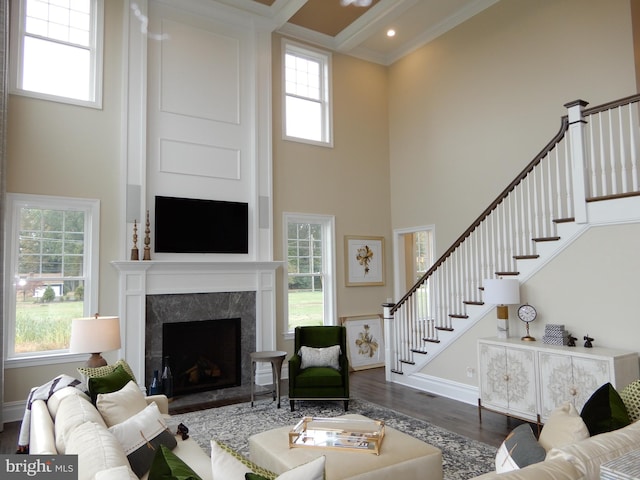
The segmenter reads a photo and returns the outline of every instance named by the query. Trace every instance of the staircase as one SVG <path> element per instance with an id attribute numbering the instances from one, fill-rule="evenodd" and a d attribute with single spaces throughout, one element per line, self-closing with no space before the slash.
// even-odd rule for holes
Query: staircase
<path id="1" fill-rule="evenodd" d="M 483 303 L 483 280 L 494 278 L 517 278 L 522 284 L 593 225 L 627 221 L 640 222 L 640 173 L 638 167 L 638 154 L 640 150 L 640 95 L 635 95 L 586 110 L 586 102 L 579 100 L 565 105 L 569 112 L 562 117 L 559 131 L 543 149 L 397 303 L 384 305 L 386 349 L 385 362 L 387 380 L 392 381 L 419 371 L 496 306 Z"/>

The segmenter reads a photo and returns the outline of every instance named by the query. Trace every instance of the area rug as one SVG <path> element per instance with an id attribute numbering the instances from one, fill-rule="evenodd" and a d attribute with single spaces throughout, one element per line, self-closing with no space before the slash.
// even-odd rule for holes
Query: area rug
<path id="1" fill-rule="evenodd" d="M 175 415 L 171 417 L 170 427 L 181 422 L 189 428 L 189 434 L 206 452 L 210 452 L 210 440 L 214 438 L 227 444 L 245 456 L 249 456 L 248 439 L 251 435 L 282 426 L 295 425 L 302 416 L 332 417 L 344 414 L 342 402 L 297 402 L 295 412 L 290 411 L 288 398 L 282 398 L 282 408 L 278 409 L 270 399 L 257 401 L 252 408 L 248 402 Z M 441 449 L 443 456 L 443 468 L 445 480 L 465 480 L 495 469 L 494 462 L 496 451 L 494 447 L 465 437 L 429 423 L 377 405 L 361 399 L 351 399 L 348 413 L 357 413 L 373 419 L 383 420 L 388 426 L 406 433 Z"/>

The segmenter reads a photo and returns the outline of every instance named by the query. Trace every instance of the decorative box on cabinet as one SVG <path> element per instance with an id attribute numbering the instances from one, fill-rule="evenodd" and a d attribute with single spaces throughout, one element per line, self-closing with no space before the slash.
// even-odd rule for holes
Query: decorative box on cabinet
<path id="1" fill-rule="evenodd" d="M 589 348 L 548 345 L 540 342 L 524 342 L 517 338 L 502 339 L 489 338 L 478 340 L 480 398 L 478 403 L 480 416 L 483 408 L 530 421 L 543 422 L 556 407 L 566 401 L 571 401 L 579 412 L 595 390 L 609 381 L 618 390 L 639 378 L 639 361 L 637 352 L 598 347 Z"/>

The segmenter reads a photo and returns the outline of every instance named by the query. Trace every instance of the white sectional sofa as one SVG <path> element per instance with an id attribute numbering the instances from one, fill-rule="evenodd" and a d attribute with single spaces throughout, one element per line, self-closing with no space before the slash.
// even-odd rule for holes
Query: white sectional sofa
<path id="1" fill-rule="evenodd" d="M 78 454 L 79 480 L 105 479 L 109 480 L 147 478 L 148 472 L 139 477 L 133 471 L 123 447 L 113 429 L 109 430 L 109 420 L 104 417 L 92 403 L 89 397 L 79 389 L 72 387 L 66 387 L 54 393 L 47 401 L 35 400 L 31 407 L 29 455 L 64 454 Z M 182 460 L 204 480 L 213 480 L 210 457 L 192 438 L 182 440 L 181 436 L 175 435 L 176 447 L 171 451 Z M 166 397 L 162 395 L 144 397 L 150 413 L 157 411 L 166 419 L 168 415 L 168 402 Z M 118 409 L 116 405 L 111 405 L 110 409 L 112 413 L 105 416 L 117 417 L 119 421 L 127 409 Z M 139 434 L 139 428 L 134 425 L 133 429 Z M 132 381 L 132 388 L 139 388 Z"/>

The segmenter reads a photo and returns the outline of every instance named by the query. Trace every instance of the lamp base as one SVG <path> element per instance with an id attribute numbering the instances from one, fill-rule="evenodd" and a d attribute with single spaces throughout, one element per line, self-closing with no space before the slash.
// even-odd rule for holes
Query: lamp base
<path id="1" fill-rule="evenodd" d="M 85 364 L 85 366 L 91 368 L 95 368 L 105 366 L 107 365 L 107 361 L 102 357 L 100 353 L 92 353 L 90 357 Z"/>
<path id="2" fill-rule="evenodd" d="M 535 341 L 536 339 L 534 337 L 527 335 L 520 338 L 522 339 L 520 340 L 525 341 Z"/>

